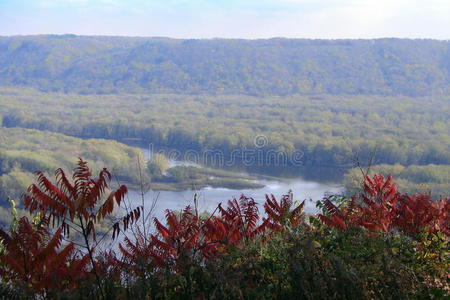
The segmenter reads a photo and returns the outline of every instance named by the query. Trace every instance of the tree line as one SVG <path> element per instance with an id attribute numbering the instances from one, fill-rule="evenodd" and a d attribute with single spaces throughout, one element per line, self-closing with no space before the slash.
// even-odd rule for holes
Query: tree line
<path id="1" fill-rule="evenodd" d="M 209 40 L 186 40 L 162 38 L 142 38 L 39 35 L 22 37 L 0 37 L 0 86 L 31 86 L 47 92 L 58 92 L 90 94 L 132 93 L 235 94 L 260 95 L 325 94 L 343 95 L 347 94 L 424 96 L 429 95 L 448 95 L 450 83 L 450 41 L 393 39 L 351 40 L 318 40 L 296 39 L 238 40 L 217 39 Z"/>
<path id="2" fill-rule="evenodd" d="M 296 151 L 301 155 L 299 164 L 311 166 L 353 167 L 357 159 L 361 164 L 368 164 L 372 152 L 376 149 L 373 164 L 398 164 L 406 165 L 450 164 L 449 97 L 431 97 L 415 98 L 405 97 L 345 96 L 294 96 L 278 97 L 173 95 L 169 94 L 153 95 L 142 94 L 104 95 L 84 95 L 53 93 L 42 93 L 32 90 L 2 89 L 0 93 L 0 122 L 5 127 L 21 127 L 52 131 L 83 138 L 104 138 L 127 142 L 139 142 L 141 146 L 147 147 L 151 144 L 183 151 L 192 150 L 198 151 L 217 150 L 230 157 L 235 149 L 251 149 L 261 151 L 276 151 L 291 155 Z M 261 135 L 265 141 L 260 146 L 255 139 Z"/>

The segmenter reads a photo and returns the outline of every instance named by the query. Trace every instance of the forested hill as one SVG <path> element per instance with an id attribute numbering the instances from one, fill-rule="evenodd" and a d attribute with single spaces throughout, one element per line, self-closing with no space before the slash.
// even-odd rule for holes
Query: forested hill
<path id="1" fill-rule="evenodd" d="M 126 92 L 228 94 L 273 95 L 302 94 L 336 94 L 397 95 L 417 96 L 450 94 L 450 41 L 393 39 L 359 40 L 311 40 L 297 39 L 233 40 L 218 39 L 206 40 L 184 40 L 161 38 L 94 37 L 66 35 L 61 36 L 0 37 L 0 86 L 32 86 L 44 91 L 72 92 L 85 94 Z"/>

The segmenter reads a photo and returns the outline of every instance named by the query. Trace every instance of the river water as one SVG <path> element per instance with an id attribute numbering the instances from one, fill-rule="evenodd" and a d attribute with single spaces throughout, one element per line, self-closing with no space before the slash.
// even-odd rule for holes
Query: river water
<path id="1" fill-rule="evenodd" d="M 220 202 L 225 208 L 228 201 L 234 198 L 238 198 L 242 195 L 253 198 L 258 204 L 261 219 L 264 214 L 264 210 L 263 205 L 265 201 L 265 195 L 274 195 L 279 202 L 281 196 L 292 190 L 295 201 L 301 202 L 305 200 L 304 212 L 313 214 L 318 212 L 315 205 L 317 200 L 322 200 L 326 193 L 333 194 L 339 194 L 343 192 L 343 185 L 339 183 L 327 182 L 319 182 L 315 180 L 307 180 L 300 176 L 291 176 L 288 178 L 278 175 L 275 177 L 271 177 L 252 172 L 252 177 L 256 178 L 254 182 L 265 186 L 257 189 L 245 189 L 235 190 L 224 188 L 216 188 L 206 187 L 195 191 L 191 190 L 177 191 L 156 191 L 150 190 L 144 193 L 143 198 L 141 192 L 136 190 L 129 190 L 125 198 L 125 202 L 128 211 L 137 207 L 143 204 L 145 208 L 144 215 L 137 224 L 140 228 L 142 218 L 147 219 L 146 224 L 150 225 L 149 229 L 152 233 L 154 229 L 153 222 L 153 218 L 157 218 L 165 225 L 165 214 L 167 209 L 180 211 L 189 205 L 194 208 L 194 196 L 198 200 L 197 205 L 199 214 L 205 211 L 212 213 Z M 119 239 L 113 241 L 108 238 L 102 241 L 100 248 L 118 251 L 118 243 L 123 241 L 124 235 L 120 235 Z M 169 166 L 191 166 L 196 164 L 183 161 L 169 161 Z M 142 149 L 145 158 L 149 159 L 151 156 L 147 149 Z M 129 229 L 126 234 L 133 241 L 133 234 Z"/>
<path id="2" fill-rule="evenodd" d="M 257 179 L 253 181 L 265 186 L 263 188 L 234 190 L 223 188 L 216 188 L 206 187 L 196 191 L 191 190 L 179 191 L 149 191 L 144 194 L 144 202 L 147 213 L 155 200 L 156 203 L 152 212 L 152 216 L 163 220 L 166 209 L 177 210 L 182 210 L 188 205 L 194 206 L 194 200 L 195 194 L 198 201 L 198 208 L 199 212 L 207 211 L 210 212 L 214 211 L 218 204 L 222 202 L 224 207 L 227 202 L 235 197 L 238 198 L 242 195 L 254 198 L 259 205 L 261 213 L 263 210 L 262 205 L 265 201 L 265 194 L 269 195 L 273 194 L 279 200 L 283 194 L 287 194 L 289 190 L 293 191 L 294 199 L 300 202 L 306 199 L 304 209 L 308 213 L 315 213 L 316 209 L 315 204 L 317 200 L 321 200 L 325 193 L 337 194 L 342 193 L 343 189 L 342 184 L 328 183 L 323 183 L 315 181 L 306 180 L 299 176 L 292 178 L 259 176 L 255 173 Z M 142 204 L 142 199 L 140 191 L 131 190 L 128 194 L 128 200 L 131 206 L 135 207 Z M 169 166 L 182 165 L 191 165 L 193 164 L 181 161 L 170 161 Z M 144 158 L 148 158 L 152 155 L 144 147 L 143 152 Z"/>

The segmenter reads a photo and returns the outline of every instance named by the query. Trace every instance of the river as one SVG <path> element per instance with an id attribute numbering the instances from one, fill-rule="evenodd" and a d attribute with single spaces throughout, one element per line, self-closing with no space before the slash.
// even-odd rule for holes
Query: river
<path id="1" fill-rule="evenodd" d="M 251 172 L 251 175 L 256 178 L 254 182 L 265 186 L 257 189 L 247 189 L 235 190 L 224 188 L 216 188 L 206 187 L 195 191 L 191 190 L 177 191 L 156 191 L 150 190 L 144 193 L 145 219 L 148 215 L 148 224 L 151 224 L 150 232 L 153 232 L 153 218 L 158 218 L 165 225 L 165 213 L 166 209 L 181 211 L 188 205 L 194 208 L 194 198 L 196 194 L 197 200 L 199 214 L 205 211 L 212 213 L 220 202 L 226 208 L 227 201 L 234 198 L 238 198 L 242 195 L 253 198 L 258 204 L 260 216 L 264 216 L 264 210 L 263 206 L 266 194 L 275 196 L 278 201 L 282 196 L 292 190 L 295 201 L 301 202 L 305 200 L 304 212 L 312 214 L 317 213 L 316 201 L 323 199 L 325 193 L 335 194 L 339 194 L 343 192 L 343 185 L 339 183 L 327 182 L 319 182 L 315 180 L 305 180 L 302 176 L 289 174 L 289 178 L 279 175 L 272 177 L 265 175 Z M 125 201 L 128 209 L 133 209 L 142 204 L 142 195 L 140 191 L 136 190 L 129 190 L 126 196 Z M 124 236 L 122 234 L 119 239 L 114 241 L 107 239 L 101 243 L 103 249 L 112 249 L 118 251 L 118 242 L 122 241 Z M 180 161 L 173 161 L 169 160 L 169 166 L 196 166 L 192 162 Z M 152 156 L 146 148 L 142 149 L 144 158 L 148 159 Z M 133 240 L 133 236 L 129 230 L 126 235 Z M 141 219 L 137 225 L 141 224 Z"/>
<path id="2" fill-rule="evenodd" d="M 294 199 L 300 202 L 306 199 L 304 209 L 306 213 L 315 213 L 316 209 L 315 204 L 317 200 L 321 200 L 325 193 L 337 194 L 342 193 L 343 189 L 342 184 L 321 182 L 306 180 L 299 176 L 292 178 L 258 176 L 258 174 L 253 174 L 257 178 L 254 182 L 264 185 L 264 188 L 254 189 L 233 190 L 224 188 L 214 188 L 206 187 L 196 191 L 191 190 L 179 191 L 149 191 L 144 194 L 144 202 L 147 212 L 155 200 L 156 202 L 153 211 L 152 216 L 160 219 L 164 218 L 165 209 L 178 210 L 182 210 L 188 205 L 194 206 L 194 195 L 197 195 L 199 212 L 207 211 L 213 212 L 219 203 L 225 204 L 234 197 L 238 198 L 242 195 L 254 198 L 259 205 L 261 213 L 263 210 L 262 205 L 265 201 L 265 194 L 272 195 L 279 199 L 291 189 L 294 195 Z M 142 204 L 141 192 L 134 190 L 128 192 L 128 200 L 132 207 Z M 169 166 L 182 165 L 192 165 L 191 163 L 180 161 L 170 161 Z M 145 147 L 143 151 L 144 158 L 148 158 L 152 155 Z"/>

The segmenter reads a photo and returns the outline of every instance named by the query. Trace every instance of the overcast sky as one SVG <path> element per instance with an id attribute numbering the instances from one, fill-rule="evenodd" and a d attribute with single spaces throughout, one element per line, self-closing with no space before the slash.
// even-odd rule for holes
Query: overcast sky
<path id="1" fill-rule="evenodd" d="M 0 0 L 0 35 L 54 34 L 103 35 L 148 36 L 165 36 L 179 38 L 259 38 L 282 37 L 309 38 L 363 38 L 394 37 L 450 39 L 450 0 L 187 0 L 4 0 Z"/>

